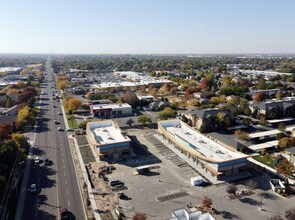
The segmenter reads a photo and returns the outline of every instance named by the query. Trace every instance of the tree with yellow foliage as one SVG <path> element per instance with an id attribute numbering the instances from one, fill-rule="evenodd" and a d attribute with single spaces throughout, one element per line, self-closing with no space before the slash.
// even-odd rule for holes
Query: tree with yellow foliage
<path id="1" fill-rule="evenodd" d="M 17 121 L 20 125 L 22 127 L 26 125 L 33 124 L 34 124 L 36 117 L 38 112 L 34 109 L 29 107 L 30 106 L 24 106 L 18 113 L 17 117 Z"/>
<path id="2" fill-rule="evenodd" d="M 57 85 L 58 89 L 63 90 L 68 87 L 68 85 L 67 81 L 63 80 L 61 81 L 59 81 Z"/>
<path id="3" fill-rule="evenodd" d="M 73 111 L 75 111 L 82 107 L 82 103 L 80 99 L 75 98 L 71 98 L 67 100 L 66 100 L 64 104 L 64 106 L 67 110 L 75 112 Z"/>

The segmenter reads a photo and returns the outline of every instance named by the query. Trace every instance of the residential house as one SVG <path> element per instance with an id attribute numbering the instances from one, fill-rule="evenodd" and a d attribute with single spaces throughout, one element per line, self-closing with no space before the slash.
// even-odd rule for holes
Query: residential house
<path id="1" fill-rule="evenodd" d="M 202 125 L 207 124 L 211 124 L 209 125 L 214 126 L 214 124 L 217 124 L 217 117 L 218 113 L 221 113 L 227 115 L 228 113 L 222 110 L 217 108 L 213 108 L 201 109 L 191 108 L 193 109 L 189 109 L 185 112 L 183 114 L 189 121 L 189 125 L 190 123 L 192 127 L 197 127 L 195 128 L 200 129 Z"/>
<path id="2" fill-rule="evenodd" d="M 266 115 L 267 119 L 277 119 L 287 117 L 294 117 L 295 113 L 295 100 L 293 99 L 286 99 L 282 100 L 274 100 L 263 102 L 254 103 L 249 106 L 253 114 L 258 114 L 260 113 Z"/>
<path id="3" fill-rule="evenodd" d="M 149 109 L 152 111 L 161 111 L 165 109 L 165 108 L 170 106 L 170 103 L 166 101 L 156 101 L 149 104 Z"/>

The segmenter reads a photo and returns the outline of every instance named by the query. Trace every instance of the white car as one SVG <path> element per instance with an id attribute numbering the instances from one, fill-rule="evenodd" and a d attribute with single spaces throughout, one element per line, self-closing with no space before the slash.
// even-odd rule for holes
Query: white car
<path id="1" fill-rule="evenodd" d="M 38 157 L 36 157 L 34 161 L 35 164 L 40 164 L 41 162 L 40 158 Z"/>
<path id="2" fill-rule="evenodd" d="M 59 128 L 58 126 L 57 131 L 64 131 L 64 129 L 60 127 Z"/>
<path id="3" fill-rule="evenodd" d="M 31 193 L 36 193 L 37 192 L 37 188 L 36 184 L 31 184 L 30 188 L 27 190 Z"/>
<path id="4" fill-rule="evenodd" d="M 93 119 L 93 116 L 86 116 L 86 119 Z"/>

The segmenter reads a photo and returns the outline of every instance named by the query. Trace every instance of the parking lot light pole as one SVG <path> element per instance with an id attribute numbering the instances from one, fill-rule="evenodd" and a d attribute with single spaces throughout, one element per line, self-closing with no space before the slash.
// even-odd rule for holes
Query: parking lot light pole
<path id="1" fill-rule="evenodd" d="M 158 182 L 161 182 L 160 177 L 159 167 L 158 169 Z"/>
<path id="2" fill-rule="evenodd" d="M 262 204 L 262 196 L 263 198 L 262 193 L 258 194 L 260 195 L 260 201 L 259 210 L 262 211 L 263 211 Z"/>

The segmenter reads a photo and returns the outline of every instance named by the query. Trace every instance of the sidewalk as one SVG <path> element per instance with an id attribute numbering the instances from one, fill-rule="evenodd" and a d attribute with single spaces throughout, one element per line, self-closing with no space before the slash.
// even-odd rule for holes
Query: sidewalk
<path id="1" fill-rule="evenodd" d="M 87 215 L 87 207 L 83 198 L 83 189 L 82 184 L 84 183 L 85 184 L 86 183 L 88 195 L 89 200 L 94 214 L 94 218 L 97 220 L 101 220 L 100 216 L 97 212 L 98 209 L 94 197 L 94 193 L 92 192 L 91 185 L 89 181 L 87 176 L 87 172 L 83 162 L 82 156 L 81 156 L 78 144 L 75 138 L 73 137 L 68 136 L 68 140 L 70 145 L 70 151 L 73 159 L 74 167 L 77 179 L 78 184 L 80 188 L 80 194 L 83 201 L 82 202 L 84 205 L 84 211 L 85 217 L 89 217 Z M 65 131 L 68 127 L 69 128 L 66 117 L 65 111 L 63 106 L 61 102 L 61 106 L 62 112 L 64 117 L 63 117 L 66 128 Z M 81 183 L 81 175 L 79 174 L 82 174 L 84 180 L 85 181 Z M 70 143 L 73 142 L 73 144 Z M 76 158 L 77 162 L 75 160 Z"/>

